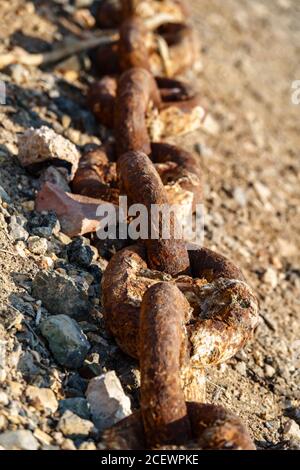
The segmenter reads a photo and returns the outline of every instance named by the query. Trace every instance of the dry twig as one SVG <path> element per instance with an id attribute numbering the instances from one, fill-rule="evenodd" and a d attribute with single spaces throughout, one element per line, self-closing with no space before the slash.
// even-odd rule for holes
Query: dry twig
<path id="1" fill-rule="evenodd" d="M 37 66 L 58 61 L 70 55 L 78 53 L 82 51 L 91 49 L 98 46 L 106 44 L 111 44 L 117 41 L 118 35 L 114 31 L 104 35 L 98 36 L 94 36 L 84 40 L 75 40 L 66 45 L 61 47 L 56 50 L 47 53 L 33 54 L 29 53 L 21 48 L 16 48 L 12 51 L 8 53 L 0 55 L 0 70 L 12 64 L 16 63 L 24 65 L 30 65 Z"/>

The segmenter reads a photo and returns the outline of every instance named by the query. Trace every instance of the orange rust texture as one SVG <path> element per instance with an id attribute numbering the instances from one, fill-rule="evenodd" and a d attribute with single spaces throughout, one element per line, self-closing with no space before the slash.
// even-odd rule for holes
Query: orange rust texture
<path id="1" fill-rule="evenodd" d="M 141 307 L 140 336 L 141 400 L 141 407 L 147 442 L 150 447 L 154 447 L 159 444 L 182 444 L 192 436 L 184 398 L 184 394 L 181 388 L 180 373 L 180 361 L 186 350 L 186 338 L 182 327 L 189 310 L 189 304 L 183 295 L 174 284 L 163 282 L 151 286 L 146 292 L 143 298 Z"/>
<path id="2" fill-rule="evenodd" d="M 170 238 L 166 239 L 162 239 L 162 227 L 160 222 L 157 226 L 151 215 L 151 209 L 153 205 L 162 206 L 168 204 L 167 195 L 160 177 L 153 164 L 147 156 L 141 152 L 128 152 L 119 158 L 118 163 L 118 171 L 122 189 L 123 189 L 128 197 L 130 203 L 137 203 L 142 204 L 147 208 L 148 216 L 148 229 L 150 234 L 155 237 L 145 240 L 145 244 L 147 251 L 149 267 L 173 275 L 178 274 L 187 270 L 189 266 L 188 254 L 183 240 L 175 239 L 172 233 L 176 222 L 174 214 L 171 215 L 170 228 Z"/>
<path id="3" fill-rule="evenodd" d="M 119 156 L 128 151 L 144 151 L 147 155 L 151 153 L 150 139 L 148 133 L 145 116 L 149 105 L 153 104 L 154 106 L 159 107 L 160 101 L 159 91 L 155 81 L 151 74 L 145 70 L 140 68 L 135 68 L 127 71 L 119 78 L 115 115 L 115 130 L 117 146 L 117 154 Z"/>

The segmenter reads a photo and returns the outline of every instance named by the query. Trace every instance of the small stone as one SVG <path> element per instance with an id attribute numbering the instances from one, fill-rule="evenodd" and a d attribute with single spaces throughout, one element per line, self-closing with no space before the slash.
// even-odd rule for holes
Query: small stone
<path id="1" fill-rule="evenodd" d="M 22 241 L 18 241 L 15 245 L 14 247 L 17 254 L 22 258 L 26 258 L 27 256 L 25 250 L 26 250 L 26 246 L 24 242 Z"/>
<path id="2" fill-rule="evenodd" d="M 266 377 L 271 378 L 275 375 L 276 371 L 271 365 L 267 364 L 265 366 L 265 373 Z"/>
<path id="3" fill-rule="evenodd" d="M 87 436 L 90 434 L 94 427 L 93 423 L 91 421 L 83 419 L 78 416 L 71 411 L 67 410 L 60 419 L 58 425 L 58 429 L 66 436 Z"/>
<path id="4" fill-rule="evenodd" d="M 278 278 L 277 273 L 273 268 L 269 267 L 265 272 L 263 275 L 263 281 L 274 289 L 277 287 L 278 283 Z"/>
<path id="5" fill-rule="evenodd" d="M 253 184 L 254 188 L 262 203 L 267 203 L 271 195 L 271 192 L 269 188 L 265 185 L 258 181 L 255 181 Z"/>
<path id="6" fill-rule="evenodd" d="M 97 448 L 94 442 L 91 442 L 88 441 L 84 442 L 80 445 L 79 450 L 84 451 L 93 451 L 97 450 Z"/>
<path id="7" fill-rule="evenodd" d="M 71 439 L 64 439 L 61 444 L 61 449 L 63 450 L 72 451 L 77 450 L 75 445 Z"/>
<path id="8" fill-rule="evenodd" d="M 63 191 L 60 187 L 46 181 L 43 185 L 37 195 L 36 202 L 36 210 L 40 212 L 53 210 L 57 215 L 61 225 L 61 230 L 70 237 L 74 237 L 79 235 L 83 235 L 87 233 L 95 232 L 99 229 L 101 229 L 102 220 L 106 218 L 97 214 L 99 207 L 103 202 L 103 200 Z"/>
<path id="9" fill-rule="evenodd" d="M 10 234 L 15 241 L 25 241 L 29 238 L 29 234 L 25 228 L 24 229 L 25 222 L 23 218 L 19 216 L 12 216 L 10 220 L 10 222 L 8 226 Z"/>
<path id="10" fill-rule="evenodd" d="M 203 144 L 204 143 L 196 143 L 194 147 L 194 148 L 197 153 L 201 156 L 206 157 L 211 157 L 213 153 L 212 149 Z"/>
<path id="11" fill-rule="evenodd" d="M 55 165 L 59 165 L 60 171 L 65 175 L 68 180 L 72 180 L 78 167 L 80 155 L 75 145 L 65 138 L 46 126 L 43 126 L 39 129 L 31 128 L 25 131 L 19 138 L 18 144 L 19 150 L 18 158 L 22 166 L 31 168 L 31 170 L 37 169 L 39 172 L 41 163 L 49 163 L 49 161 Z"/>
<path id="12" fill-rule="evenodd" d="M 289 419 L 285 425 L 284 428 L 284 436 L 289 439 L 292 440 L 300 441 L 300 429 L 299 425 L 294 421 L 295 420 Z M 1 440 L 0 443 L 1 445 Z"/>
<path id="13" fill-rule="evenodd" d="M 93 2 L 93 0 L 75 0 L 74 5 L 75 3 L 76 8 L 82 8 L 91 6 L 91 5 Z"/>
<path id="14" fill-rule="evenodd" d="M 43 255 L 47 252 L 48 248 L 48 244 L 46 239 L 45 238 L 41 238 L 38 236 L 32 236 L 28 238 L 27 243 L 28 249 L 34 254 L 39 255 Z"/>
<path id="15" fill-rule="evenodd" d="M 233 192 L 233 196 L 235 200 L 241 207 L 245 207 L 247 203 L 247 196 L 243 188 L 239 187 L 236 187 Z"/>
<path id="16" fill-rule="evenodd" d="M 45 238 L 50 239 L 53 233 L 55 235 L 59 233 L 60 229 L 60 225 L 58 219 L 56 215 L 53 211 L 48 211 L 50 212 L 42 213 L 34 212 L 31 216 L 28 222 L 27 227 L 31 234 L 36 236 Z"/>
<path id="17" fill-rule="evenodd" d="M 78 237 L 70 243 L 67 247 L 67 253 L 70 263 L 74 263 L 83 268 L 89 267 L 93 259 L 94 254 L 90 246 L 84 244 L 84 239 Z"/>
<path id="18" fill-rule="evenodd" d="M 67 383 L 67 392 L 69 396 L 76 397 L 84 397 L 87 388 L 87 384 L 85 379 L 84 379 L 77 373 L 71 375 L 70 376 Z"/>
<path id="19" fill-rule="evenodd" d="M 10 395 L 14 398 L 19 398 L 23 393 L 23 385 L 18 382 L 14 381 L 9 381 L 8 384 L 10 388 Z"/>
<path id="20" fill-rule="evenodd" d="M 240 374 L 243 376 L 247 376 L 247 368 L 245 362 L 242 361 L 238 362 L 235 366 L 235 370 Z"/>
<path id="21" fill-rule="evenodd" d="M 60 401 L 59 404 L 59 410 L 62 415 L 67 410 L 71 411 L 78 416 L 84 419 L 90 419 L 90 412 L 87 400 L 84 398 L 79 397 L 75 397 L 73 398 L 68 398 Z"/>
<path id="22" fill-rule="evenodd" d="M 4 405 L 4 406 L 8 405 L 9 401 L 8 395 L 4 392 L 0 390 L 0 405 Z"/>
<path id="23" fill-rule="evenodd" d="M 202 124 L 202 128 L 209 134 L 213 135 L 214 136 L 218 135 L 220 131 L 220 127 L 218 122 L 215 120 L 211 114 L 207 114 L 204 119 Z"/>
<path id="24" fill-rule="evenodd" d="M 0 446 L 7 450 L 37 450 L 39 446 L 38 442 L 33 435 L 31 431 L 27 430 L 19 430 L 15 431 L 7 431 L 1 434 L 0 435 Z"/>
<path id="25" fill-rule="evenodd" d="M 6 418 L 2 415 L 0 415 L 0 430 L 1 432 L 7 428 L 7 422 Z M 4 449 L 1 445 L 0 447 L 0 450 Z"/>
<path id="26" fill-rule="evenodd" d="M 14 64 L 10 66 L 10 70 L 12 79 L 17 85 L 20 85 L 26 83 L 30 78 L 30 71 L 26 67 L 21 64 Z"/>
<path id="27" fill-rule="evenodd" d="M 72 240 L 70 237 L 62 232 L 60 232 L 60 233 L 56 235 L 56 237 L 59 241 L 61 244 L 66 245 L 70 244 Z"/>
<path id="28" fill-rule="evenodd" d="M 70 116 L 69 116 L 65 114 L 62 117 L 62 124 L 64 128 L 65 129 L 66 129 L 70 126 L 71 122 L 71 120 Z"/>
<path id="29" fill-rule="evenodd" d="M 35 204 L 34 200 L 26 200 L 28 201 L 23 201 L 21 204 L 23 209 L 25 209 L 27 211 L 32 212 L 34 209 Z"/>
<path id="30" fill-rule="evenodd" d="M 36 365 L 32 354 L 28 351 L 26 351 L 20 358 L 18 364 L 18 369 L 22 374 L 25 379 L 30 381 L 37 377 L 40 373 L 41 372 L 40 368 Z"/>
<path id="31" fill-rule="evenodd" d="M 105 374 L 96 377 L 90 381 L 87 389 L 86 396 L 89 403 L 94 424 L 101 431 L 111 426 L 131 414 L 131 406 L 130 399 L 125 394 L 119 380 L 114 371 L 110 371 Z"/>
<path id="32" fill-rule="evenodd" d="M 72 369 L 80 368 L 90 348 L 90 344 L 76 322 L 66 315 L 56 315 L 58 316 L 53 316 L 42 322 L 40 328 L 44 337 L 48 340 L 50 349 L 58 363 Z"/>
<path id="33" fill-rule="evenodd" d="M 49 166 L 44 170 L 43 171 L 40 176 L 39 181 L 42 187 L 42 185 L 47 182 L 51 183 L 58 187 L 62 190 L 66 192 L 71 192 L 71 189 L 65 177 L 57 168 L 53 166 Z"/>
<path id="34" fill-rule="evenodd" d="M 75 318 L 84 318 L 88 313 L 90 309 L 90 305 L 88 295 L 88 286 L 81 284 L 69 276 L 53 271 L 49 272 L 41 271 L 35 277 L 33 281 L 32 288 L 33 296 L 41 301 L 48 311 L 54 314 L 68 315 Z"/>
<path id="35" fill-rule="evenodd" d="M 46 256 L 42 256 L 42 257 L 38 259 L 37 263 L 40 269 L 44 270 L 48 270 L 52 269 L 54 265 L 54 260 L 53 262 L 52 258 Z"/>
<path id="36" fill-rule="evenodd" d="M 34 432 L 34 437 L 43 445 L 50 445 L 52 442 L 52 437 L 47 434 L 38 428 L 36 428 Z"/>
<path id="37" fill-rule="evenodd" d="M 7 193 L 1 185 L 0 186 L 0 199 L 8 204 L 12 203 L 11 202 L 11 199 Z"/>
<path id="38" fill-rule="evenodd" d="M 55 413 L 58 408 L 58 403 L 55 396 L 54 392 L 50 389 L 46 388 L 40 388 L 33 386 L 28 386 L 26 390 L 26 395 L 29 400 L 37 409 L 45 411 L 51 413 Z"/>

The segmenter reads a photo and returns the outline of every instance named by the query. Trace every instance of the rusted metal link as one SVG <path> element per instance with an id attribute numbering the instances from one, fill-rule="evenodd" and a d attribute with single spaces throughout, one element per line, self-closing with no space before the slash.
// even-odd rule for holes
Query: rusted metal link
<path id="1" fill-rule="evenodd" d="M 169 204 L 176 204 L 182 208 L 181 213 L 177 212 L 177 216 L 182 220 L 196 208 L 196 205 L 202 203 L 203 199 L 203 176 L 201 168 L 199 164 L 199 160 L 195 154 L 186 151 L 179 147 L 164 143 L 152 143 L 150 156 L 161 178 L 167 193 Z"/>
<path id="2" fill-rule="evenodd" d="M 140 68 L 136 68 L 127 71 L 120 77 L 118 85 L 118 93 L 116 102 L 115 119 L 115 130 L 117 150 L 118 157 L 128 151 L 142 151 L 148 155 L 151 152 L 150 139 L 147 128 L 145 116 L 149 106 L 153 105 L 159 108 L 160 102 L 160 95 L 153 76 L 144 69 Z"/>
<path id="3" fill-rule="evenodd" d="M 157 77 L 156 81 L 160 91 L 161 99 L 161 104 L 157 114 L 153 113 L 149 116 L 148 121 L 149 132 L 153 141 L 158 141 L 169 136 L 180 135 L 196 130 L 201 126 L 206 115 L 206 111 L 201 104 L 202 100 L 200 94 L 196 92 L 188 85 L 184 82 L 172 79 Z"/>
<path id="4" fill-rule="evenodd" d="M 199 41 L 194 29 L 191 25 L 185 23 L 166 23 L 161 25 L 153 31 L 150 31 L 142 20 L 137 16 L 131 16 L 124 20 L 120 26 L 120 34 L 118 45 L 100 46 L 95 53 L 95 64 L 100 75 L 113 74 L 118 74 L 132 67 L 141 67 L 146 69 L 151 72 L 156 76 L 165 74 L 169 77 L 173 77 L 191 68 L 198 64 L 200 47 Z M 108 55 L 111 59 L 107 61 Z"/>
<path id="5" fill-rule="evenodd" d="M 199 94 L 194 92 L 194 90 L 182 81 L 158 77 L 155 79 L 158 90 L 155 95 L 160 95 L 159 101 L 156 101 L 154 109 L 148 109 L 146 125 L 152 139 L 156 141 L 163 137 L 185 133 L 198 128 L 205 116 L 205 112 L 201 104 L 201 98 Z M 99 81 L 91 85 L 88 94 L 87 102 L 89 107 L 99 122 L 105 126 L 112 129 L 115 127 L 115 111 L 117 92 L 117 78 L 105 76 Z M 137 73 L 133 71 L 127 71 L 129 75 Z"/>
<path id="6" fill-rule="evenodd" d="M 129 17 L 134 15 L 144 20 L 151 18 L 154 22 L 154 26 L 158 26 L 163 21 L 164 23 L 166 19 L 174 21 L 184 21 L 189 14 L 189 11 L 186 4 L 183 0 L 146 0 L 139 1 L 125 0 L 102 0 L 99 6 L 96 15 L 96 20 L 99 27 L 104 28 L 108 28 L 119 27 L 121 23 Z"/>
<path id="7" fill-rule="evenodd" d="M 189 255 L 192 277 L 185 276 L 174 277 L 148 269 L 145 249 L 141 246 L 133 245 L 116 253 L 110 261 L 102 279 L 102 297 L 104 308 L 104 314 L 107 326 L 114 336 L 121 349 L 133 357 L 138 358 L 139 354 L 137 338 L 140 316 L 140 307 L 142 298 L 147 289 L 152 285 L 163 280 L 175 283 L 187 298 L 191 306 L 191 317 L 186 326 L 188 332 L 190 348 L 191 366 L 201 368 L 217 364 L 229 359 L 241 349 L 253 334 L 254 330 L 258 323 L 258 309 L 257 300 L 250 288 L 245 282 L 241 271 L 231 262 L 223 256 L 203 247 L 189 251 Z"/>
<path id="8" fill-rule="evenodd" d="M 255 446 L 247 430 L 241 421 L 235 414 L 220 406 L 191 402 L 186 402 L 188 416 L 192 427 L 192 440 L 183 446 L 163 446 L 163 450 L 255 450 Z M 147 449 L 146 437 L 144 432 L 142 416 L 140 410 L 115 425 L 111 428 L 105 431 L 102 439 L 107 450 L 143 450 Z"/>
<path id="9" fill-rule="evenodd" d="M 181 367 L 188 362 L 187 351 L 187 335 L 183 325 L 189 317 L 189 304 L 178 288 L 174 285 L 166 282 L 159 282 L 148 289 L 142 298 L 139 335 L 140 341 L 141 393 L 141 412 L 135 413 L 104 433 L 104 441 L 108 449 L 123 449 L 168 448 L 168 446 L 192 449 L 243 449 L 251 450 L 256 449 L 247 431 L 237 417 L 223 408 L 205 404 L 185 402 L 184 396 L 179 378 Z"/>
<path id="10" fill-rule="evenodd" d="M 141 204 L 147 211 L 148 230 L 145 239 L 116 253 L 110 261 L 102 279 L 102 291 L 105 322 L 122 350 L 141 362 L 141 411 L 122 421 L 105 433 L 104 440 L 109 449 L 138 449 L 174 446 L 193 449 L 254 449 L 254 445 L 244 427 L 236 416 L 220 407 L 195 403 L 205 401 L 204 368 L 229 360 L 251 337 L 258 322 L 258 301 L 238 268 L 225 257 L 206 248 L 187 246 L 180 238 L 162 236 L 162 218 L 155 219 L 151 211 L 153 207 L 169 207 L 170 202 L 189 203 L 192 210 L 202 197 L 201 171 L 194 156 L 173 146 L 157 142 L 163 137 L 197 129 L 205 116 L 199 97 L 186 84 L 169 78 L 192 67 L 198 60 L 199 44 L 193 29 L 182 16 L 177 20 L 172 15 L 177 10 L 183 16 L 184 8 L 179 0 L 124 0 L 116 7 L 120 14 L 120 39 L 117 46 L 110 50 L 111 69 L 117 74 L 125 70 L 118 79 L 106 77 L 89 93 L 89 104 L 99 121 L 115 130 L 116 148 L 108 156 L 104 147 L 85 156 L 81 162 L 72 187 L 82 194 L 95 194 L 114 202 L 117 195 L 126 193 L 130 204 Z M 176 215 L 169 211 L 169 233 L 175 232 Z M 103 73 L 109 52 L 108 48 L 98 58 Z M 111 20 L 119 21 L 115 14 L 110 13 Z M 109 23 L 102 9 L 102 21 Z M 159 21 L 150 16 L 159 16 L 158 11 L 162 13 Z"/>
<path id="11" fill-rule="evenodd" d="M 87 102 L 88 106 L 95 116 L 98 121 L 103 125 L 109 128 L 113 128 L 114 126 L 115 100 L 117 92 L 117 81 L 114 77 L 106 76 L 100 80 L 92 84 L 89 88 L 87 96 Z"/>
<path id="12" fill-rule="evenodd" d="M 123 22 L 120 27 L 119 33 L 120 35 L 118 51 L 120 70 L 125 71 L 133 67 L 140 67 L 146 69 L 151 73 L 151 65 L 149 57 L 149 47 L 151 47 L 152 40 L 151 35 L 142 20 L 137 17 L 131 17 Z"/>
<path id="13" fill-rule="evenodd" d="M 193 69 L 198 64 L 199 60 L 200 45 L 198 37 L 194 29 L 191 25 L 184 23 L 164 23 L 155 30 L 157 37 L 163 39 L 163 46 L 165 49 L 165 57 L 163 57 L 162 53 L 154 52 L 152 58 L 150 57 L 152 64 L 152 71 L 157 75 L 164 73 L 169 77 L 173 77 L 189 69 Z"/>
<path id="14" fill-rule="evenodd" d="M 188 254 L 183 240 L 175 239 L 174 234 L 176 220 L 176 216 L 172 213 L 170 216 L 170 237 L 165 239 L 162 237 L 162 221 L 159 216 L 157 221 L 152 215 L 151 208 L 155 205 L 162 208 L 168 206 L 168 200 L 166 192 L 160 177 L 151 161 L 146 155 L 141 152 L 128 152 L 120 157 L 118 161 L 118 171 L 121 184 L 121 188 L 129 198 L 129 203 L 140 203 L 147 209 L 148 217 L 148 239 L 144 240 L 147 251 L 148 261 L 150 268 L 165 272 L 174 275 L 187 271 L 189 264 Z"/>
<path id="15" fill-rule="evenodd" d="M 115 153 L 113 144 L 106 144 L 88 152 L 80 159 L 78 169 L 72 182 L 72 190 L 76 193 L 91 197 L 104 199 L 102 200 L 118 204 L 119 190 L 116 168 L 116 164 L 114 160 Z"/>
<path id="16" fill-rule="evenodd" d="M 150 157 L 164 185 L 167 195 L 168 203 L 174 205 L 176 215 L 184 224 L 185 218 L 189 223 L 189 214 L 196 209 L 196 205 L 202 202 L 203 194 L 202 173 L 197 156 L 178 147 L 163 143 L 152 143 Z M 91 197 L 101 198 L 105 201 L 117 204 L 120 193 L 119 188 L 119 180 L 116 169 L 116 153 L 114 144 L 105 144 L 83 155 L 80 160 L 78 169 L 72 183 L 72 189 L 76 193 Z"/>
<path id="17" fill-rule="evenodd" d="M 147 443 L 151 447 L 168 444 L 184 444 L 191 436 L 190 423 L 187 414 L 184 395 L 181 387 L 180 374 L 181 365 L 187 361 L 187 336 L 183 326 L 188 319 L 190 306 L 185 297 L 175 285 L 166 282 L 153 285 L 144 294 L 141 307 L 140 332 L 139 330 L 140 346 L 141 392 L 141 407 L 145 432 L 147 437 Z"/>

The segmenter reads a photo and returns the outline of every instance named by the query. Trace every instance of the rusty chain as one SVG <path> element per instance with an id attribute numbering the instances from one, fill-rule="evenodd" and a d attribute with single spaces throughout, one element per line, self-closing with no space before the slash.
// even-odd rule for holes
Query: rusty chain
<path id="1" fill-rule="evenodd" d="M 205 404 L 205 368 L 226 361 L 244 346 L 253 333 L 258 321 L 257 300 L 238 268 L 222 255 L 200 246 L 189 250 L 185 241 L 173 238 L 163 239 L 160 224 L 155 224 L 149 214 L 149 226 L 155 230 L 157 236 L 126 247 L 112 257 L 103 276 L 102 287 L 105 322 L 122 350 L 140 361 L 141 375 L 141 411 L 135 413 L 104 433 L 103 439 L 108 449 L 182 448 L 193 449 L 255 449 L 254 445 L 242 423 L 235 415 L 219 406 Z M 198 59 L 198 43 L 195 32 L 188 19 L 188 11 L 185 4 L 178 0 L 109 0 L 101 2 L 98 14 L 98 22 L 101 27 L 120 27 L 119 43 L 100 48 L 95 55 L 95 61 L 102 74 L 110 74 L 92 86 L 88 94 L 88 103 L 99 121 L 114 130 L 115 144 L 105 144 L 83 157 L 73 183 L 74 192 L 116 203 L 120 194 L 125 194 L 131 203 L 141 203 L 148 209 L 154 204 L 160 205 L 189 199 L 191 211 L 202 198 L 202 174 L 195 156 L 175 146 L 160 142 L 162 138 L 196 128 L 204 115 L 199 96 L 188 86 L 175 78 L 177 74 L 193 67 Z M 170 221 L 173 226 L 179 214 L 173 214 Z"/>

